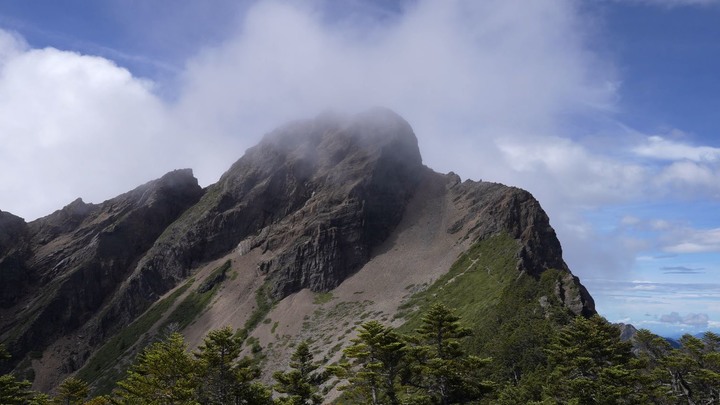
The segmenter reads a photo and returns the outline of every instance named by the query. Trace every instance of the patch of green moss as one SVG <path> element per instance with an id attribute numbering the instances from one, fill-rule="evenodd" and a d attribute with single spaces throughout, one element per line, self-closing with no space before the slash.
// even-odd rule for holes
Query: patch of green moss
<path id="1" fill-rule="evenodd" d="M 317 305 L 321 305 L 326 303 L 334 299 L 333 293 L 329 292 L 323 292 L 321 293 L 317 293 L 314 297 L 313 303 Z"/>

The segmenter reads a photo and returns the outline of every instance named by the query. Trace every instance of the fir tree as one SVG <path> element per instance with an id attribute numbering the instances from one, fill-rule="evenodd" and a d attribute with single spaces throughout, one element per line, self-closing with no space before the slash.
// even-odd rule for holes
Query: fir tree
<path id="1" fill-rule="evenodd" d="M 344 349 L 344 355 L 352 361 L 341 364 L 335 371 L 337 376 L 348 380 L 349 384 L 342 388 L 350 396 L 363 403 L 396 405 L 400 403 L 398 391 L 401 373 L 406 365 L 405 342 L 392 328 L 384 326 L 376 321 L 370 321 L 361 325 L 358 336 L 350 341 L 354 344 Z"/>
<path id="2" fill-rule="evenodd" d="M 166 405 L 175 404 L 200 404 L 195 399 L 196 378 L 197 364 L 189 355 L 182 335 L 178 333 L 172 333 L 167 339 L 154 343 L 143 351 L 129 371 L 127 377 L 122 381 L 118 382 L 117 394 L 123 403 L 136 403 Z"/>
<path id="3" fill-rule="evenodd" d="M 0 404 L 8 405 L 23 404 L 31 397 L 30 386 L 32 385 L 27 381 L 19 381 L 13 374 L 6 374 L 1 376 L 0 377 Z"/>
<path id="4" fill-rule="evenodd" d="M 479 399 L 491 390 L 492 384 L 484 379 L 480 373 L 489 360 L 466 354 L 461 345 L 460 340 L 471 335 L 471 330 L 461 325 L 460 318 L 447 307 L 441 304 L 434 304 L 422 319 L 422 324 L 416 331 L 416 336 L 409 339 L 414 344 L 411 351 L 412 371 L 409 383 L 421 390 L 421 395 L 414 401 L 428 401 L 436 404 L 447 405 L 453 403 L 465 403 Z"/>
<path id="5" fill-rule="evenodd" d="M 278 403 L 284 405 L 314 405 L 321 404 L 323 399 L 319 392 L 319 388 L 328 378 L 327 374 L 315 371 L 319 368 L 319 364 L 313 362 L 313 357 L 309 347 L 309 342 L 306 340 L 300 343 L 291 357 L 290 366 L 291 370 L 286 372 L 278 372 L 274 373 L 273 377 L 276 381 L 274 388 L 279 393 L 285 394 L 278 399 Z"/>
<path id="6" fill-rule="evenodd" d="M 234 335 L 232 328 L 227 327 L 209 332 L 195 355 L 199 362 L 199 389 L 198 398 L 201 403 L 206 404 L 260 405 L 272 403 L 269 390 L 260 384 L 252 381 L 260 377 L 260 371 L 255 361 L 248 357 L 238 360 L 242 347 L 242 341 Z"/>
<path id="7" fill-rule="evenodd" d="M 58 394 L 55 399 L 56 404 L 69 405 L 78 405 L 83 404 L 89 393 L 89 385 L 84 381 L 74 377 L 69 377 L 62 382 L 58 388 Z"/>
<path id="8" fill-rule="evenodd" d="M 7 374 L 0 376 L 0 404 L 14 405 L 15 404 L 25 404 L 27 400 L 29 400 L 32 395 L 30 389 L 31 383 L 27 381 L 21 381 L 11 374 Z M 0 344 L 0 365 L 11 358 L 4 345 Z"/>
<path id="9" fill-rule="evenodd" d="M 610 324 L 600 316 L 596 315 L 590 318 L 578 317 L 558 334 L 548 348 L 548 360 L 551 371 L 544 390 L 546 397 L 561 403 L 600 404 L 635 404 L 648 402 L 644 395 L 636 391 L 638 370 L 632 364 L 631 342 L 621 342 L 619 328 Z"/>
<path id="10" fill-rule="evenodd" d="M 670 383 L 674 397 L 681 401 L 690 404 L 720 403 L 720 336 L 711 332 L 706 332 L 701 340 L 690 335 L 684 335 L 680 340 L 681 347 L 671 352 L 665 359 L 663 363 L 671 377 Z"/>

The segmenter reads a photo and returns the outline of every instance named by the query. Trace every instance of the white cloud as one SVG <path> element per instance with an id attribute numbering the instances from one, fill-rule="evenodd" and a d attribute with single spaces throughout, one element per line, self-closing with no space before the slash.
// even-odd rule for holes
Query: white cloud
<path id="1" fill-rule="evenodd" d="M 626 226 L 634 226 L 638 225 L 642 223 L 641 219 L 631 215 L 626 215 L 621 218 L 620 223 L 621 225 Z"/>
<path id="2" fill-rule="evenodd" d="M 407 6 L 398 17 L 382 23 L 349 15 L 325 15 L 322 7 L 264 0 L 250 8 L 238 32 L 219 45 L 209 47 L 189 61 L 178 83 L 177 98 L 171 104 L 155 96 L 151 85 L 105 59 L 50 49 L 26 49 L 16 37 L 3 32 L 0 49 L 10 50 L 0 80 L 3 92 L 1 134 L 8 147 L 3 149 L 0 208 L 31 218 L 48 213 L 78 196 L 97 202 L 126 190 L 176 166 L 191 166 L 204 184 L 215 181 L 223 171 L 266 131 L 289 119 L 312 116 L 328 108 L 354 111 L 379 104 L 395 109 L 415 127 L 426 164 L 440 171 L 454 170 L 467 178 L 484 178 L 519 185 L 524 173 L 508 171 L 493 141 L 506 134 L 517 141 L 554 133 L 565 118 L 610 110 L 615 96 L 612 70 L 587 50 L 582 22 L 573 1 L 525 1 L 447 2 L 420 1 Z M 547 165 L 555 176 L 575 170 L 558 155 Z M 583 152 L 560 140 L 556 152 Z M 588 194 L 602 192 L 601 188 L 585 182 Z M 556 177 L 550 177 L 538 185 L 559 184 Z M 589 168 L 589 172 L 596 176 L 602 168 Z M 553 146 L 560 138 L 547 137 Z"/>
<path id="3" fill-rule="evenodd" d="M 26 50 L 28 46 L 24 40 L 18 35 L 12 32 L 6 31 L 0 29 L 0 68 L 9 60 Z"/>
<path id="4" fill-rule="evenodd" d="M 674 241 L 665 247 L 665 251 L 673 253 L 693 253 L 720 252 L 720 228 L 708 229 L 691 229 L 689 228 L 678 231 Z"/>
<path id="5" fill-rule="evenodd" d="M 321 23 L 323 17 L 318 10 L 277 2 L 261 3 L 250 11 L 239 35 L 218 47 L 208 49 L 190 62 L 185 78 L 186 91 L 178 108 L 189 121 L 184 127 L 211 133 L 241 133 L 254 141 L 260 133 L 287 119 L 307 116 L 329 107 L 353 111 L 379 104 L 395 109 L 413 125 L 418 135 L 425 160 L 431 167 L 444 171 L 454 170 L 464 177 L 496 179 L 497 154 L 492 143 L 499 136 L 526 137 L 553 132 L 563 116 L 610 109 L 615 92 L 605 84 L 613 78 L 585 49 L 572 2 L 560 1 L 526 3 L 509 1 L 461 2 L 439 2 L 423 1 L 412 5 L 391 25 L 356 25 L 354 20 L 345 20 L 329 25 Z"/>
<path id="6" fill-rule="evenodd" d="M 640 156 L 656 159 L 673 161 L 680 160 L 689 160 L 694 162 L 713 161 L 717 161 L 720 157 L 720 148 L 704 146 L 694 146 L 679 142 L 669 140 L 660 136 L 650 136 L 641 144 L 633 148 L 633 152 Z"/>
<path id="7" fill-rule="evenodd" d="M 162 162 L 166 160 L 158 151 L 161 140 L 166 139 L 163 106 L 152 93 L 149 84 L 135 78 L 128 72 L 105 59 L 51 49 L 26 49 L 16 47 L 0 68 L 0 144 L 0 192 L 3 209 L 33 218 L 50 212 L 80 196 L 97 202 L 142 183 L 168 169 Z"/>

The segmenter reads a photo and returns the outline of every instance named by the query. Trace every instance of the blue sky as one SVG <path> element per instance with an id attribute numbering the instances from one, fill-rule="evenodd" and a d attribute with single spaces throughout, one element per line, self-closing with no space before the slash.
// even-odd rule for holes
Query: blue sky
<path id="1" fill-rule="evenodd" d="M 599 311 L 612 321 L 629 322 L 668 336 L 720 328 L 720 142 L 720 0 L 688 0 L 407 1 L 311 0 L 303 3 L 286 1 L 110 1 L 0 1 L 0 160 L 0 208 L 30 220 L 43 216 L 79 197 L 98 203 L 176 168 L 191 167 L 203 185 L 210 184 L 265 133 L 286 120 L 313 116 L 329 108 L 350 113 L 381 104 L 402 114 L 416 130 L 425 164 L 439 172 L 454 171 L 465 178 L 495 181 L 528 189 L 542 202 L 563 245 L 565 260 L 595 297 Z"/>

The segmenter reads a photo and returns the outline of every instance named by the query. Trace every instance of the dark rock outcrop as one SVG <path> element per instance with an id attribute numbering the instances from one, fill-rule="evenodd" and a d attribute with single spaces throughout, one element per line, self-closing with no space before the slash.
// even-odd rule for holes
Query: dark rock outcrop
<path id="1" fill-rule="evenodd" d="M 79 199 L 50 215 L 25 225 L 5 215 L 2 220 L 12 222 L 13 227 L 2 227 L 3 233 L 14 232 L 11 239 L 16 241 L 15 245 L 0 251 L 3 258 L 0 274 L 3 279 L 17 278 L 15 268 L 21 271 L 22 279 L 13 283 L 18 295 L 3 295 L 3 308 L 0 320 L 0 335 L 16 358 L 32 350 L 41 350 L 60 336 L 76 329 L 97 313 L 127 277 L 141 257 L 170 223 L 199 199 L 203 192 L 190 170 L 177 170 L 132 191 L 98 205 L 86 204 Z M 8 264 L 8 258 L 16 258 L 15 262 Z M 23 252 L 14 257 L 12 252 Z"/>
<path id="2" fill-rule="evenodd" d="M 12 214 L 0 211 L 0 308 L 6 308 L 18 302 L 26 288 L 30 280 L 30 275 L 25 263 L 30 254 L 27 242 L 29 232 L 29 228 L 23 219 Z"/>
<path id="3" fill-rule="evenodd" d="M 401 219 L 407 202 L 413 193 L 423 169 L 416 138 L 407 122 L 389 110 L 375 109 L 351 118 L 325 114 L 313 120 L 294 122 L 266 135 L 258 145 L 249 149 L 206 193 L 196 205 L 170 226 L 140 262 L 123 293 L 117 296 L 101 321 L 101 329 L 128 322 L 149 306 L 154 300 L 188 275 L 194 266 L 222 255 L 244 243 L 247 249 L 262 247 L 265 257 L 257 271 L 267 274 L 271 282 L 271 293 L 278 299 L 306 287 L 318 292 L 331 289 L 367 262 L 373 248 L 382 243 Z"/>

